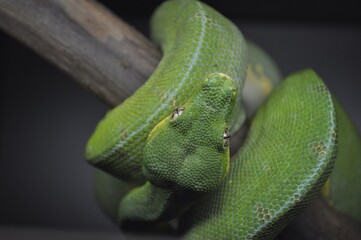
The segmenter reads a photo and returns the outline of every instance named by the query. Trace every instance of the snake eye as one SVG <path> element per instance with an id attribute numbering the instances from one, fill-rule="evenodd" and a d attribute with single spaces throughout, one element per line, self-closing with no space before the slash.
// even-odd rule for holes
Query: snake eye
<path id="1" fill-rule="evenodd" d="M 223 147 L 226 148 L 229 146 L 230 138 L 230 136 L 229 131 L 226 127 L 223 134 Z"/>
<path id="2" fill-rule="evenodd" d="M 175 120 L 175 119 L 183 113 L 185 109 L 184 107 L 179 107 L 181 108 L 176 108 L 171 115 L 170 120 L 171 121 Z"/>

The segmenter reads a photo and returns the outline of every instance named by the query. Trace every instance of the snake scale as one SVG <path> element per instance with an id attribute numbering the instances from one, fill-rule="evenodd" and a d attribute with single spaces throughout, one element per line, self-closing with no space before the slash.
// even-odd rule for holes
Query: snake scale
<path id="1" fill-rule="evenodd" d="M 121 225 L 128 222 L 159 222 L 179 218 L 186 239 L 272 239 L 285 227 L 287 223 L 316 197 L 332 171 L 338 148 L 338 122 L 340 109 L 318 75 L 310 69 L 289 76 L 277 88 L 278 72 L 264 54 L 244 38 L 236 26 L 215 10 L 203 3 L 191 0 L 171 0 L 163 3 L 155 12 L 152 18 L 152 40 L 162 48 L 163 57 L 157 68 L 148 81 L 130 97 L 108 113 L 98 125 L 86 147 L 86 160 L 99 169 L 96 186 L 98 199 L 105 212 L 116 222 Z M 239 151 L 230 159 L 229 141 L 230 135 L 239 129 L 245 118 L 245 111 L 241 100 L 253 112 L 251 104 L 258 91 L 265 95 L 272 93 L 265 103 L 258 109 L 252 120 L 245 142 Z M 247 78 L 246 92 L 242 98 L 246 74 Z M 330 189 L 326 190 L 325 196 L 330 196 Z M 345 117 L 346 126 L 351 125 Z M 360 139 L 356 133 L 355 138 Z"/>

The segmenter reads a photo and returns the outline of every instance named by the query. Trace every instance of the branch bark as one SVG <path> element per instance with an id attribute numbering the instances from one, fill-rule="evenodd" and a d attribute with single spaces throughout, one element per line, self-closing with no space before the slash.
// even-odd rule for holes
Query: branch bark
<path id="1" fill-rule="evenodd" d="M 116 105 L 132 94 L 151 74 L 157 65 L 161 57 L 160 52 L 143 36 L 102 6 L 91 0 L 7 0 L 0 0 L 0 28 L 32 49 L 41 56 L 47 59 L 70 75 L 82 85 L 89 89 L 112 106 Z M 359 224 L 346 216 L 341 215 L 318 199 L 278 237 L 282 239 L 294 239 L 298 235 L 300 239 L 331 239 L 335 236 L 339 239 L 360 239 Z"/>
<path id="2" fill-rule="evenodd" d="M 41 56 L 47 59 L 70 75 L 82 85 L 89 89 L 112 106 L 116 105 L 134 92 L 151 74 L 161 58 L 160 52 L 154 47 L 152 43 L 130 26 L 115 16 L 108 10 L 99 4 L 91 0 L 26 0 L 0 0 L 0 28 L 32 49 Z"/>

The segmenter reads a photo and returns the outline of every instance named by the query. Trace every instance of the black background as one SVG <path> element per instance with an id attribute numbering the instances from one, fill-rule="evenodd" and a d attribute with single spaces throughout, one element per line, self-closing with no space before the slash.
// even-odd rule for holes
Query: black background
<path id="1" fill-rule="evenodd" d="M 93 196 L 92 185 L 92 168 L 85 163 L 83 155 L 85 143 L 97 124 L 109 107 L 77 84 L 68 76 L 24 46 L 4 33 L 0 32 L 1 125 L 0 172 L 0 225 L 60 229 L 72 229 L 104 231 L 116 231 L 115 227 L 104 217 L 97 207 Z M 346 108 L 360 131 L 361 127 L 361 95 L 361 46 L 360 7 L 356 7 L 356 1 L 264 1 L 257 0 L 243 1 L 214 1 L 206 2 L 236 22 L 246 37 L 250 38 L 263 47 L 276 61 L 285 75 L 306 68 L 313 68 L 320 74 L 330 89 Z M 148 34 L 148 20 L 152 11 L 161 1 L 117 1 L 101 1 L 115 13 L 144 33 Z"/>

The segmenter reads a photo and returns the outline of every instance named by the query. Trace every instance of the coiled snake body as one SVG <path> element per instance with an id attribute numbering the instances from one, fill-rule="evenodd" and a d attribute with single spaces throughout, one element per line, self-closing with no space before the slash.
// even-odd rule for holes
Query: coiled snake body
<path id="1" fill-rule="evenodd" d="M 292 217 L 303 209 L 320 191 L 331 171 L 337 151 L 337 125 L 335 105 L 329 92 L 318 76 L 311 69 L 290 76 L 277 88 L 257 112 L 252 121 L 246 141 L 240 150 L 229 160 L 229 132 L 235 132 L 244 121 L 244 111 L 241 105 L 241 99 L 247 64 L 251 61 L 247 57 L 247 45 L 241 33 L 230 21 L 205 4 L 191 0 L 175 0 L 163 3 L 157 10 L 152 19 L 152 38 L 162 48 L 164 55 L 156 70 L 144 86 L 123 103 L 107 114 L 97 127 L 86 148 L 86 158 L 90 163 L 124 181 L 133 182 L 136 187 L 131 190 L 121 182 L 99 172 L 98 197 L 106 212 L 118 223 L 133 221 L 141 222 L 169 220 L 181 216 L 186 238 L 197 239 L 249 239 L 254 238 L 271 239 L 283 228 Z M 266 66 L 263 73 L 271 78 L 276 70 Z"/>

